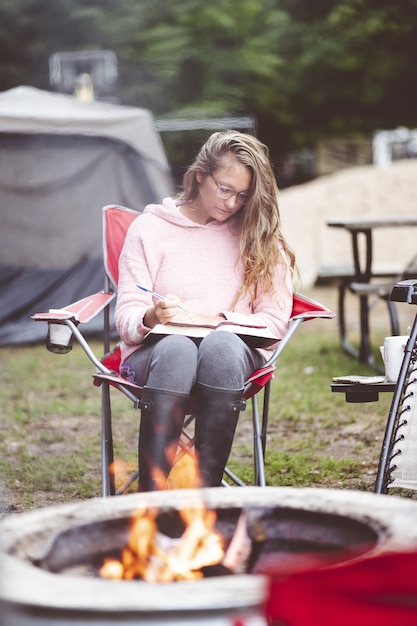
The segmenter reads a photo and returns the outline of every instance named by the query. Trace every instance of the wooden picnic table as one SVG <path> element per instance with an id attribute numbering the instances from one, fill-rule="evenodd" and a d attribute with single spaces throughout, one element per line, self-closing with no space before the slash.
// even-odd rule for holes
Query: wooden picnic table
<path id="1" fill-rule="evenodd" d="M 344 229 L 350 234 L 353 264 L 353 274 L 342 277 L 339 283 L 339 328 L 342 345 L 345 351 L 361 361 L 368 363 L 376 369 L 380 369 L 375 364 L 371 345 L 369 315 L 370 310 L 369 299 L 370 295 L 383 297 L 387 305 L 391 323 L 391 335 L 399 335 L 398 321 L 394 303 L 389 300 L 390 287 L 403 277 L 409 278 L 409 275 L 401 275 L 374 273 L 373 264 L 373 230 L 382 228 L 417 227 L 417 216 L 399 216 L 397 217 L 373 217 L 329 219 L 326 224 L 332 228 Z M 346 329 L 345 298 L 347 289 L 359 296 L 359 315 L 360 337 L 359 348 L 357 351 L 348 339 Z M 375 277 L 381 282 L 381 278 L 386 279 L 384 283 L 379 282 L 375 284 Z M 360 241 L 364 241 L 364 245 L 360 245 Z"/>

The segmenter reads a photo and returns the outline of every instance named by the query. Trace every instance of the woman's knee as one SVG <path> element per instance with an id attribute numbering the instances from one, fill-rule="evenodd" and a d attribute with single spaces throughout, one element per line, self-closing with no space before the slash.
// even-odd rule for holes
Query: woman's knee
<path id="1" fill-rule="evenodd" d="M 185 393 L 189 392 L 196 379 L 198 348 L 192 340 L 184 336 L 170 335 L 159 341 L 154 350 L 151 358 L 147 383 L 148 386 Z"/>
<path id="2" fill-rule="evenodd" d="M 179 361 L 186 360 L 197 361 L 198 346 L 188 337 L 181 335 L 168 335 L 156 343 L 153 353 L 153 360 L 157 360 L 161 358 L 165 360 L 169 360 L 177 364 Z"/>
<path id="3" fill-rule="evenodd" d="M 202 341 L 199 348 L 199 353 L 216 350 L 218 353 L 241 352 L 245 345 L 240 337 L 234 333 L 225 331 L 219 331 L 209 333 Z"/>
<path id="4" fill-rule="evenodd" d="M 199 347 L 198 372 L 198 381 L 211 386 L 217 386 L 227 388 L 240 388 L 243 384 L 247 373 L 248 365 L 245 353 L 248 349 L 246 345 L 237 335 L 223 331 L 214 332 L 204 338 Z"/>

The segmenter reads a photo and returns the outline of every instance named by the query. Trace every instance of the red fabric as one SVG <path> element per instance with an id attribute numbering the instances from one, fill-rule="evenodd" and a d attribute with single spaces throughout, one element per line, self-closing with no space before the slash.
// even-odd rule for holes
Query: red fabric
<path id="1" fill-rule="evenodd" d="M 388 554 L 365 558 L 343 565 L 301 572 L 289 577 L 271 576 L 270 591 L 266 611 L 271 624 L 278 624 L 288 626 L 417 626 L 417 552 Z"/>
<path id="2" fill-rule="evenodd" d="M 113 371 L 118 373 L 120 371 L 121 359 L 121 355 L 120 348 L 117 346 L 113 351 L 109 353 L 102 359 L 102 363 L 109 369 Z"/>
<path id="3" fill-rule="evenodd" d="M 244 395 L 244 399 L 247 400 L 251 398 L 263 388 L 273 376 L 275 370 L 274 366 L 268 366 L 268 367 L 257 369 L 253 374 L 248 380 L 245 384 L 250 381 L 251 383 L 250 387 L 245 391 Z"/>
<path id="4" fill-rule="evenodd" d="M 291 315 L 291 319 L 301 315 L 305 316 L 308 320 L 310 313 L 310 317 L 321 317 L 321 316 L 330 318 L 334 317 L 334 313 L 326 307 L 318 302 L 301 294 L 295 293 L 293 295 L 293 306 Z"/>
<path id="5" fill-rule="evenodd" d="M 104 256 L 104 263 L 108 274 L 116 286 L 118 283 L 118 266 L 120 254 L 122 249 L 128 228 L 133 221 L 139 214 L 123 207 L 113 206 L 105 207 L 104 214 L 104 225 L 105 229 L 104 248 L 103 252 Z"/>

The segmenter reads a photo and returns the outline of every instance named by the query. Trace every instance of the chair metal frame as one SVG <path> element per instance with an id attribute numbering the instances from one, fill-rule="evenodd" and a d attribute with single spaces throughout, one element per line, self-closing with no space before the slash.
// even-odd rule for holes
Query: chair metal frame
<path id="1" fill-rule="evenodd" d="M 103 206 L 103 259 L 106 272 L 104 290 L 68 305 L 61 309 L 51 309 L 47 312 L 34 314 L 31 319 L 48 323 L 48 334 L 49 350 L 62 353 L 71 349 L 52 345 L 49 338 L 51 329 L 55 324 L 66 325 L 70 330 L 73 338 L 78 342 L 91 362 L 95 366 L 94 383 L 101 387 L 101 459 L 102 497 L 124 493 L 138 476 L 138 472 L 134 473 L 123 486 L 116 491 L 115 487 L 111 403 L 110 391 L 112 387 L 122 392 L 132 403 L 135 408 L 139 408 L 142 391 L 141 387 L 128 381 L 119 375 L 120 353 L 118 346 L 111 351 L 111 338 L 110 305 L 116 296 L 118 276 L 118 262 L 127 228 L 139 213 L 130 209 L 116 205 Z M 295 293 L 293 299 L 293 308 L 288 332 L 278 344 L 268 361 L 247 380 L 244 387 L 244 400 L 251 400 L 252 408 L 254 472 L 254 483 L 258 486 L 266 486 L 265 467 L 265 457 L 269 412 L 271 385 L 278 359 L 301 324 L 312 319 L 334 319 L 335 313 L 323 305 L 308 297 Z M 104 358 L 97 357 L 79 327 L 103 311 L 104 316 L 103 329 L 103 340 Z M 187 433 L 187 427 L 192 420 L 192 408 L 190 408 L 190 415 L 186 420 L 182 438 L 180 442 L 180 454 L 191 452 L 193 438 Z M 245 486 L 244 482 L 226 467 L 225 474 L 235 486 Z M 257 401 L 263 391 L 261 412 Z M 223 480 L 224 485 L 230 484 Z"/>
<path id="2" fill-rule="evenodd" d="M 375 493 L 382 494 L 388 493 L 389 488 L 397 486 L 391 475 L 396 468 L 396 459 L 401 452 L 401 446 L 396 445 L 405 437 L 401 432 L 402 421 L 409 418 L 407 404 L 409 397 L 409 389 L 411 385 L 416 383 L 417 375 L 417 314 L 416 314 L 405 349 L 399 375 L 395 387 L 387 420 L 383 442 L 381 450 L 375 487 Z M 393 302 L 406 302 L 410 304 L 417 304 L 417 279 L 410 279 L 397 282 L 393 287 L 390 298 Z M 416 460 L 416 474 L 417 472 L 417 458 Z"/>

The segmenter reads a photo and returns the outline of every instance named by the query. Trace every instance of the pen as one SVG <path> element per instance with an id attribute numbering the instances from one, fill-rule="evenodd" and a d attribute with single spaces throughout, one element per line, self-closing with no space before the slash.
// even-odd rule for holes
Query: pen
<path id="1" fill-rule="evenodd" d="M 167 299 L 163 296 L 151 290 L 140 285 L 137 285 L 138 288 L 145 292 L 149 293 L 154 297 L 157 299 L 162 300 L 164 300 Z M 178 308 L 186 312 L 188 312 L 186 309 L 179 305 L 177 305 Z"/>

